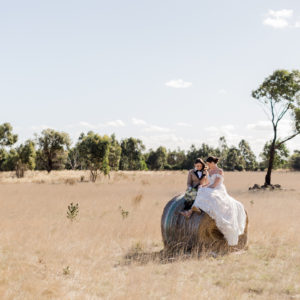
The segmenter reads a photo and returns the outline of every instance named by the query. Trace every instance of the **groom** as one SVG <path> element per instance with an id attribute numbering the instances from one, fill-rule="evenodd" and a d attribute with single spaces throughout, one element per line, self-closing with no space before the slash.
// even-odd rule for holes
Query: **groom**
<path id="1" fill-rule="evenodd" d="M 197 158 L 194 163 L 194 169 L 191 169 L 188 173 L 187 183 L 187 187 L 190 191 L 193 187 L 194 188 L 198 189 L 199 185 L 204 183 L 205 178 L 206 174 L 205 165 L 204 161 L 200 158 Z"/>
<path id="2" fill-rule="evenodd" d="M 187 190 L 184 196 L 185 199 L 184 204 L 184 211 L 189 210 L 192 206 L 194 202 L 199 186 L 205 183 L 205 179 L 207 172 L 206 166 L 204 162 L 201 158 L 197 158 L 194 163 L 194 168 L 190 170 L 189 170 L 188 174 L 187 183 Z"/>

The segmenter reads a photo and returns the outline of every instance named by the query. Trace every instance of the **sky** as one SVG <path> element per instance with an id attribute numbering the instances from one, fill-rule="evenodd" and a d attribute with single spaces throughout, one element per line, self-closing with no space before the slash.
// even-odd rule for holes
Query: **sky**
<path id="1" fill-rule="evenodd" d="M 162 145 L 170 149 L 189 149 L 192 143 L 198 146 L 203 143 L 217 147 L 219 136 L 225 136 L 229 145 L 237 145 L 241 139 L 246 139 L 257 155 L 261 152 L 264 144 L 272 135 L 271 124 L 257 100 L 251 98 L 251 91 L 257 88 L 264 79 L 277 69 L 300 69 L 300 0 L 249 1 L 153 0 L 68 1 L 64 0 L 40 1 L 17 1 L 1 1 L 0 20 L 0 123 L 10 122 L 22 142 L 49 127 L 69 133 L 75 143 L 81 132 L 95 131 L 102 135 L 115 133 L 119 139 L 131 136 L 142 139 L 148 149 Z M 291 120 L 287 118 L 280 124 L 280 136 L 289 135 Z M 300 149 L 300 136 L 286 143 L 290 150 Z"/>

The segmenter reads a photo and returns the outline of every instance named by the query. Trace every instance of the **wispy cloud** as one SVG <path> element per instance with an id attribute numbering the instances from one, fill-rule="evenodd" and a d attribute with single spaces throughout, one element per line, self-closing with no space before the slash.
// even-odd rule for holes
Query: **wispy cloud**
<path id="1" fill-rule="evenodd" d="M 169 128 L 163 127 L 152 125 L 149 126 L 143 129 L 144 132 L 163 132 L 168 133 L 166 132 L 171 132 L 171 129 Z"/>
<path id="2" fill-rule="evenodd" d="M 249 124 L 247 125 L 247 129 L 262 131 L 270 131 L 272 129 L 272 125 L 270 121 L 257 121 L 259 122 Z"/>
<path id="3" fill-rule="evenodd" d="M 124 127 L 125 125 L 125 123 L 121 120 L 113 120 L 115 121 L 110 121 L 103 123 L 93 124 L 85 121 L 81 121 L 77 124 L 70 124 L 65 127 L 70 128 L 82 127 L 94 130 L 102 128 L 113 127 L 117 128 L 118 127 Z"/>
<path id="4" fill-rule="evenodd" d="M 260 131 L 264 134 L 268 134 L 266 133 L 272 134 L 273 132 L 272 122 L 266 120 L 264 121 L 259 121 L 255 123 L 253 123 L 249 124 L 245 127 L 250 130 L 255 130 L 256 132 Z M 293 121 L 288 119 L 283 119 L 279 124 L 278 131 L 278 135 L 282 137 L 289 135 L 292 131 L 293 133 Z"/>
<path id="5" fill-rule="evenodd" d="M 165 83 L 166 86 L 174 88 L 187 88 L 191 86 L 192 86 L 192 82 L 188 82 L 181 79 L 177 79 L 175 80 L 171 80 Z"/>
<path id="6" fill-rule="evenodd" d="M 175 125 L 182 127 L 192 127 L 192 125 L 184 122 L 179 122 Z"/>
<path id="7" fill-rule="evenodd" d="M 292 20 L 294 13 L 295 12 L 291 9 L 284 9 L 280 10 L 269 10 L 264 19 L 263 22 L 264 25 L 272 27 L 276 29 L 281 29 L 289 27 L 296 28 L 300 27 L 300 23 L 299 21 L 295 22 Z"/>
<path id="8" fill-rule="evenodd" d="M 143 119 L 132 118 L 131 120 L 134 125 L 145 125 L 148 123 L 146 121 L 142 120 Z"/>
<path id="9" fill-rule="evenodd" d="M 125 123 L 121 120 L 116 120 L 114 121 L 110 121 L 104 124 L 103 123 L 104 127 L 110 126 L 111 127 L 124 127 L 125 125 Z"/>

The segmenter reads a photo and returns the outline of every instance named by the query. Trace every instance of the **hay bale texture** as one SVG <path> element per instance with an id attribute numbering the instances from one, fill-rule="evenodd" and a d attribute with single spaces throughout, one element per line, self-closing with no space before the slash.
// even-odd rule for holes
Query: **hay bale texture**
<path id="1" fill-rule="evenodd" d="M 235 251 L 243 249 L 246 245 L 247 241 L 248 219 L 248 214 L 247 217 L 244 234 L 239 236 L 239 241 L 237 246 L 228 246 L 228 244 L 222 233 L 218 229 L 214 220 L 209 215 L 202 211 L 201 214 L 194 212 L 190 218 L 187 219 L 179 213 L 184 209 L 184 194 L 175 197 L 167 203 L 163 211 L 161 222 L 161 229 L 165 250 L 172 250 L 170 251 L 179 250 L 188 251 L 195 250 L 200 251 L 207 250 L 219 252 Z"/>

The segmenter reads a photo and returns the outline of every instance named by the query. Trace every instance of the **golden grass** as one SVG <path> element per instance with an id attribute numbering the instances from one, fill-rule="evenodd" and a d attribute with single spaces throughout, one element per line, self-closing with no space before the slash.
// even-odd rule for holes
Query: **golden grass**
<path id="1" fill-rule="evenodd" d="M 48 174 L 41 172 L 28 172 L 23 179 L 12 178 L 12 173 L 0 173 L 0 299 L 293 299 L 300 298 L 300 173 L 292 172 L 274 172 L 273 183 L 280 183 L 287 190 L 270 192 L 266 191 L 251 192 L 246 189 L 256 183 L 263 183 L 264 173 L 225 173 L 226 183 L 229 193 L 244 204 L 249 214 L 248 249 L 244 251 L 216 257 L 204 255 L 199 258 L 184 256 L 164 259 L 159 253 L 163 246 L 160 229 L 160 218 L 166 202 L 185 189 L 186 172 L 122 172 L 112 173 L 110 179 L 102 178 L 94 184 L 89 182 L 81 181 L 81 176 L 90 177 L 87 171 L 59 171 Z M 79 203 L 79 214 L 76 220 L 72 222 L 66 217 L 68 204 Z M 129 213 L 123 218 L 121 209 Z"/>

